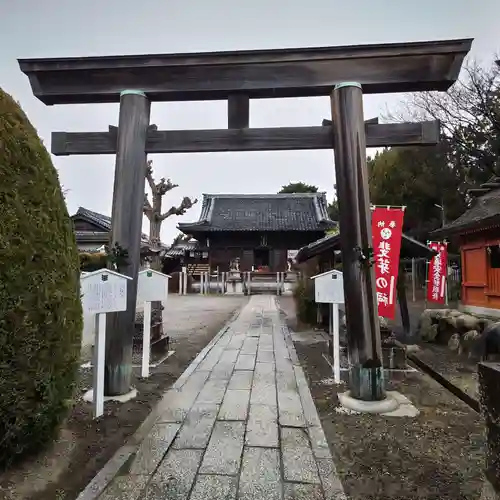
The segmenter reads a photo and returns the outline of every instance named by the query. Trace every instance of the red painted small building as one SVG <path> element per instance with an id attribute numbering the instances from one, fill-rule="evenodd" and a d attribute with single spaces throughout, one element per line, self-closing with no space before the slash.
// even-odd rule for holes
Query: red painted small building
<path id="1" fill-rule="evenodd" d="M 448 225 L 432 233 L 432 239 L 442 239 L 447 238 L 457 243 L 460 249 L 462 268 L 462 278 L 461 301 L 463 309 L 469 312 L 496 316 L 500 316 L 500 177 L 495 177 L 476 189 L 469 190 L 469 194 L 473 199 L 471 206 L 463 215 Z"/>

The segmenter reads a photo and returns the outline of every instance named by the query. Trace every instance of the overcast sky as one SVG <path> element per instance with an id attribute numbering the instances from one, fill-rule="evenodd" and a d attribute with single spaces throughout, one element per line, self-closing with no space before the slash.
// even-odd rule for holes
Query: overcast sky
<path id="1" fill-rule="evenodd" d="M 65 105 L 46 107 L 33 96 L 27 78 L 19 70 L 17 58 L 132 54 L 275 48 L 415 41 L 475 37 L 471 55 L 487 62 L 500 50 L 500 0 L 352 0 L 345 2 L 334 0 L 178 0 L 85 0 L 0 0 L 0 85 L 19 101 L 49 149 L 51 131 L 106 131 L 109 124 L 118 124 L 118 104 Z M 180 155 L 151 155 L 156 178 L 169 177 L 180 186 L 166 198 L 166 206 L 176 204 L 185 196 L 201 198 L 202 193 L 274 193 L 290 181 L 302 181 L 316 185 L 332 199 L 334 179 L 333 153 L 328 151 L 295 151 L 291 152 L 224 153 Z M 114 169 L 114 156 L 53 157 L 72 214 L 80 206 L 110 215 Z M 330 114 L 328 98 L 255 100 L 251 104 L 250 127 L 317 125 Z M 222 102 L 152 103 L 151 122 L 162 128 L 223 128 L 227 126 L 226 104 Z M 397 106 L 403 95 L 365 96 L 365 118 L 384 114 L 386 109 Z M 177 233 L 176 223 L 198 219 L 199 205 L 182 217 L 172 217 L 163 223 L 162 238 L 168 244 Z"/>

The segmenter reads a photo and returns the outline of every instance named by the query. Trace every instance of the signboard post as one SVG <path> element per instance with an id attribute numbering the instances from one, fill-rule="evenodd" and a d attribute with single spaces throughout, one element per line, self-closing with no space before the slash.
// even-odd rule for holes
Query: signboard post
<path id="1" fill-rule="evenodd" d="M 105 362 L 106 324 L 106 313 L 124 311 L 127 307 L 127 284 L 132 278 L 107 269 L 101 269 L 90 273 L 82 273 L 81 280 L 82 306 L 84 313 L 95 315 L 95 336 L 93 370 L 93 394 L 94 418 L 102 417 L 104 408 L 104 384 Z"/>
<path id="2" fill-rule="evenodd" d="M 151 269 L 146 269 L 138 273 L 138 284 L 137 301 L 144 303 L 143 347 L 142 354 L 141 377 L 145 378 L 149 377 L 150 357 L 151 331 L 151 301 L 166 301 L 168 294 L 168 284 L 170 276 Z"/>
<path id="3" fill-rule="evenodd" d="M 344 297 L 343 276 L 342 272 L 336 270 L 332 270 L 312 277 L 315 285 L 315 303 L 328 303 L 330 307 L 329 334 L 333 337 L 332 349 L 334 380 L 336 384 L 340 384 L 340 337 L 339 314 L 339 304 L 344 304 Z"/>

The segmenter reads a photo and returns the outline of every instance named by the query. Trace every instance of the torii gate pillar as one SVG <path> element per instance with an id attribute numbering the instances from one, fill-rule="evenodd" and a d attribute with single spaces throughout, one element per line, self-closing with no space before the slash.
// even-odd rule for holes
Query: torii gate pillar
<path id="1" fill-rule="evenodd" d="M 370 249 L 372 245 L 368 175 L 366 161 L 366 143 L 361 84 L 350 82 L 336 85 L 331 96 L 332 122 L 337 191 L 340 216 L 342 260 L 343 264 L 346 317 L 350 371 L 350 394 L 353 398 L 368 401 L 376 401 L 385 399 L 385 388 L 383 374 L 380 330 L 377 309 L 374 270 L 370 263 Z"/>
<path id="2" fill-rule="evenodd" d="M 106 364 L 105 373 L 105 395 L 122 395 L 130 392 L 132 369 L 132 352 L 134 331 L 138 274 L 139 269 L 145 183 L 146 154 L 145 149 L 150 116 L 150 102 L 143 92 L 135 90 L 124 90 L 120 96 L 119 123 L 113 197 L 111 242 L 112 248 L 116 243 L 129 252 L 127 263 L 119 268 L 119 272 L 133 278 L 128 284 L 127 295 L 127 311 L 107 314 Z"/>

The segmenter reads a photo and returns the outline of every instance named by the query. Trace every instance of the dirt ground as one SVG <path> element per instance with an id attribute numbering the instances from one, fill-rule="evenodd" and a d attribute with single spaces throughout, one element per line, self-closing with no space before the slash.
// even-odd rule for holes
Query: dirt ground
<path id="1" fill-rule="evenodd" d="M 408 397 L 420 412 L 416 418 L 342 414 L 337 412 L 338 403 L 337 392 L 346 391 L 346 385 L 333 386 L 331 368 L 323 357 L 326 347 L 323 337 L 314 332 L 305 332 L 294 336 L 296 350 L 307 377 L 339 474 L 347 495 L 352 500 L 398 500 L 402 499 L 449 500 L 472 500 L 480 498 L 483 485 L 482 471 L 483 467 L 484 428 L 480 416 L 428 376 L 420 372 L 408 373 L 395 373 L 388 385 L 388 389 L 396 390 Z M 287 297 L 280 300 L 282 308 L 289 318 L 290 329 L 300 330 L 293 318 L 293 302 Z"/>
<path id="2" fill-rule="evenodd" d="M 82 401 L 81 396 L 91 385 L 91 370 L 82 368 L 79 387 L 79 396 L 59 439 L 50 450 L 16 468 L 0 475 L 0 499 L 7 500 L 74 500 L 85 486 L 135 431 L 144 420 L 161 396 L 182 373 L 201 350 L 248 299 L 244 297 L 186 296 L 171 295 L 167 306 L 168 320 L 164 328 L 171 339 L 170 349 L 176 352 L 163 363 L 152 370 L 148 380 L 138 379 L 139 369 L 135 368 L 133 385 L 138 389 L 138 397 L 124 404 L 111 402 L 105 404 L 105 416 L 93 421 L 91 405 Z"/>
<path id="3" fill-rule="evenodd" d="M 453 352 L 446 346 L 438 345 L 427 343 L 420 343 L 422 351 L 418 353 L 418 357 L 427 364 L 437 371 L 456 386 L 476 400 L 479 399 L 479 392 L 477 370 L 477 362 L 469 359 L 465 356 L 460 356 Z"/>

